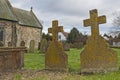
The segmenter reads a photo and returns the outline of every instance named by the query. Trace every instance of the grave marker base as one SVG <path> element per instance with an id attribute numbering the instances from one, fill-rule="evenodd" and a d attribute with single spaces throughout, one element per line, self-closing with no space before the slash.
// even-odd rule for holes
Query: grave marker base
<path id="1" fill-rule="evenodd" d="M 84 50 L 82 51 L 80 55 L 81 63 L 81 73 L 98 73 L 105 72 L 114 71 L 118 71 L 119 67 L 118 66 L 118 60 L 116 52 L 114 51 L 110 48 L 109 47 L 105 40 L 105 39 L 100 36 L 96 37 L 98 38 L 94 37 L 91 36 L 88 40 L 87 45 L 86 45 Z"/>
<path id="2" fill-rule="evenodd" d="M 67 59 L 68 61 L 67 55 L 64 51 L 62 47 L 62 44 L 57 41 L 52 41 L 45 55 L 45 65 L 46 63 L 45 68 L 48 70 L 52 70 L 56 71 L 54 70 L 63 71 L 67 69 L 67 62 L 68 64 Z"/>

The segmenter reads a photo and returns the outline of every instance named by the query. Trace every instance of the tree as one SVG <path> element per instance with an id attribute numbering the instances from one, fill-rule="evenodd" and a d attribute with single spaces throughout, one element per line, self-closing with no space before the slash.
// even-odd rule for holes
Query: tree
<path id="1" fill-rule="evenodd" d="M 75 38 L 78 36 L 79 36 L 79 30 L 78 32 L 77 28 L 73 27 L 75 28 L 71 29 L 70 33 L 68 35 L 67 42 L 69 43 L 73 43 Z"/>
<path id="2" fill-rule="evenodd" d="M 114 15 L 113 24 L 114 26 L 119 27 L 120 27 L 120 16 L 119 12 L 116 12 Z"/>
<path id="3" fill-rule="evenodd" d="M 46 38 L 46 34 L 44 32 L 42 35 L 42 39 L 45 39 Z"/>
<path id="4" fill-rule="evenodd" d="M 84 43 L 82 44 L 85 45 L 87 41 L 88 37 L 88 35 L 84 35 L 81 33 L 80 32 L 79 36 L 77 36 L 74 40 L 74 42 L 78 43 L 82 42 L 80 43 Z"/>
<path id="5" fill-rule="evenodd" d="M 43 33 L 42 35 L 42 39 L 46 39 L 47 41 L 51 41 L 52 40 L 52 36 L 51 36 L 48 34 Z"/>
<path id="6" fill-rule="evenodd" d="M 116 31 L 112 31 L 112 34 L 113 32 L 115 36 L 117 33 L 117 36 L 120 32 L 120 11 L 118 12 L 116 12 L 113 14 L 114 18 L 112 23 L 115 30 Z"/>
<path id="7" fill-rule="evenodd" d="M 46 36 L 46 40 L 48 41 L 52 41 L 52 36 L 48 34 Z"/>

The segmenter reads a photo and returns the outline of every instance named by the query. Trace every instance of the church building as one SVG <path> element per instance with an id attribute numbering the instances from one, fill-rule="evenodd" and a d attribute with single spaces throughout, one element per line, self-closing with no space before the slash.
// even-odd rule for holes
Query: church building
<path id="1" fill-rule="evenodd" d="M 34 41 L 35 45 L 35 48 L 37 48 L 39 43 L 41 39 L 42 29 L 43 27 L 39 20 L 37 18 L 32 10 L 28 11 L 21 9 L 13 7 L 10 3 L 9 0 L 0 0 L 0 47 L 1 45 L 5 47 L 11 46 L 10 45 L 14 47 L 18 47 L 21 46 L 21 42 L 24 42 L 25 43 L 25 47 L 29 48 L 30 42 L 33 41 Z"/>

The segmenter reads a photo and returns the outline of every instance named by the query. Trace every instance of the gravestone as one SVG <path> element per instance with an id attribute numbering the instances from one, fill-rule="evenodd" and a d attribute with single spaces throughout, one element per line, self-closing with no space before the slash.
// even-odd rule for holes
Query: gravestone
<path id="1" fill-rule="evenodd" d="M 52 22 L 52 28 L 49 28 L 48 31 L 50 33 L 52 33 L 52 42 L 51 42 L 47 51 L 45 55 L 45 68 L 48 70 L 56 70 L 60 71 L 58 70 L 63 71 L 67 69 L 67 65 L 68 61 L 67 55 L 64 51 L 62 44 L 59 42 L 58 41 L 58 32 L 63 32 L 63 27 L 62 26 L 58 26 L 58 21 L 56 20 Z"/>
<path id="2" fill-rule="evenodd" d="M 23 41 L 21 41 L 20 45 L 21 47 L 25 47 L 25 42 Z"/>
<path id="3" fill-rule="evenodd" d="M 36 41 L 32 40 L 31 39 L 29 49 L 29 53 L 34 53 L 35 43 L 35 42 Z"/>
<path id="4" fill-rule="evenodd" d="M 42 39 L 40 47 L 40 51 L 41 53 L 45 53 L 47 50 L 47 40 L 46 39 Z"/>
<path id="5" fill-rule="evenodd" d="M 63 47 L 65 51 L 70 51 L 70 44 L 66 42 L 63 42 Z"/>
<path id="6" fill-rule="evenodd" d="M 0 47 L 3 47 L 4 45 L 2 41 L 0 41 Z"/>
<path id="7" fill-rule="evenodd" d="M 18 47 L 12 48 L 14 47 L 10 48 L 12 47 L 1 47 L 0 50 L 0 71 L 8 71 L 12 70 L 21 69 L 24 65 L 24 55 L 26 48 L 22 47 Z"/>
<path id="8" fill-rule="evenodd" d="M 49 46 L 51 42 L 52 41 L 48 41 L 47 44 L 47 51 L 49 47 Z"/>
<path id="9" fill-rule="evenodd" d="M 78 44 L 77 42 L 77 49 L 82 49 L 84 46 L 83 42 L 79 42 Z"/>
<path id="10" fill-rule="evenodd" d="M 109 48 L 109 47 L 104 38 L 99 35 L 99 24 L 106 23 L 106 16 L 98 16 L 98 13 L 96 9 L 95 10 L 91 10 L 90 13 L 90 19 L 88 19 L 84 20 L 84 24 L 85 28 L 87 26 L 91 26 L 91 35 L 87 42 L 87 43 L 84 50 L 82 51 L 80 55 L 81 65 L 81 73 L 97 73 L 113 71 L 117 71 L 118 69 L 118 61 L 116 52 Z"/>
<path id="11" fill-rule="evenodd" d="M 10 42 L 8 42 L 8 47 L 12 47 L 12 43 Z"/>
<path id="12" fill-rule="evenodd" d="M 75 42 L 70 46 L 73 48 L 75 48 L 80 49 L 84 47 L 83 42 Z"/>
<path id="13" fill-rule="evenodd" d="M 38 45 L 38 50 L 40 50 L 41 42 L 39 42 Z"/>

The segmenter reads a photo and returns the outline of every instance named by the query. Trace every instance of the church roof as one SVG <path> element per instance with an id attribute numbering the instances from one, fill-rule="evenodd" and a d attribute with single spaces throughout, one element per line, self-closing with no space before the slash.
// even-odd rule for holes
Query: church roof
<path id="1" fill-rule="evenodd" d="M 42 25 L 39 21 L 31 9 L 31 11 L 28 11 L 16 8 L 12 7 L 9 1 L 7 0 L 0 0 L 0 19 L 12 21 L 17 21 L 18 23 L 19 24 L 23 26 L 27 26 L 37 28 L 41 28 L 42 30 Z"/>
<path id="2" fill-rule="evenodd" d="M 0 0 L 0 19 L 8 20 L 13 21 L 17 21 L 17 20 L 14 14 L 13 15 L 12 7 L 9 2 L 8 0 Z"/>
<path id="3" fill-rule="evenodd" d="M 28 11 L 16 8 L 13 8 L 13 10 L 18 20 L 18 23 L 21 25 L 25 26 L 29 26 L 38 28 L 42 28 L 42 25 L 41 24 L 34 14 L 32 10 L 30 11 Z"/>

